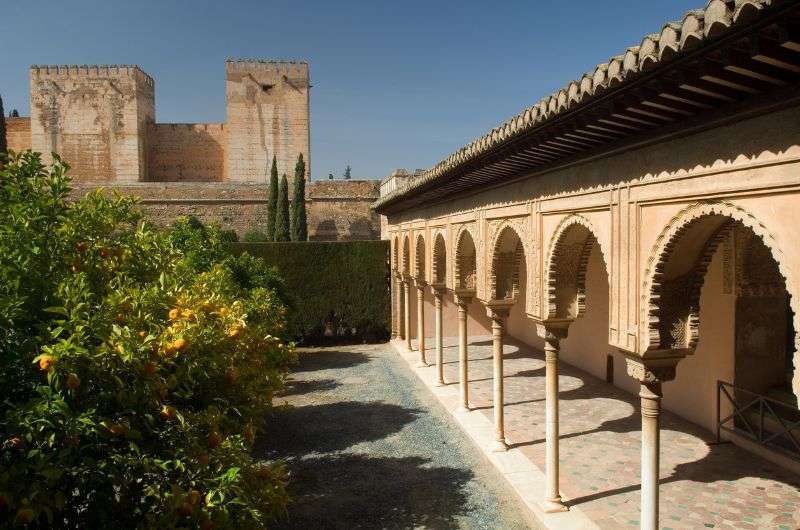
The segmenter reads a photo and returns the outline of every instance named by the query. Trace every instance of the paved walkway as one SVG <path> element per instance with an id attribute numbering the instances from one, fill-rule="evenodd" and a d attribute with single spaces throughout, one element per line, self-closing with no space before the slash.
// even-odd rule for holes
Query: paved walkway
<path id="1" fill-rule="evenodd" d="M 800 529 L 800 477 L 731 444 L 709 445 L 712 438 L 706 431 L 667 412 L 662 415 L 661 488 L 661 524 L 663 529 L 693 528 L 742 529 Z M 637 398 L 562 362 L 560 368 L 561 490 L 568 502 L 602 528 L 639 528 L 640 415 Z M 544 353 L 516 344 L 507 344 L 504 351 L 506 433 L 508 442 L 544 472 L 545 448 Z M 470 400 L 474 410 L 467 415 L 481 414 L 492 418 L 492 369 L 490 337 L 470 337 Z M 451 388 L 458 385 L 457 338 L 445 340 L 445 378 Z M 426 380 L 433 381 L 434 367 L 422 368 Z M 429 351 L 428 359 L 435 358 L 435 352 Z"/>
<path id="2" fill-rule="evenodd" d="M 419 381 L 408 366 L 389 344 L 302 350 L 300 364 L 293 372 L 287 389 L 275 398 L 275 404 L 288 403 L 289 407 L 279 408 L 269 422 L 270 431 L 257 449 L 266 457 L 286 459 L 292 474 L 290 492 L 293 498 L 287 519 L 269 528 L 340 529 L 371 528 L 426 528 L 519 529 L 530 528 L 532 520 L 511 489 L 459 428 L 455 421 Z"/>

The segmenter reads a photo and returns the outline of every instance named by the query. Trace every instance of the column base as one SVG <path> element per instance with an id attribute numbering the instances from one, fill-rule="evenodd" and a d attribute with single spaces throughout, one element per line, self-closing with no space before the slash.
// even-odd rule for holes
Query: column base
<path id="1" fill-rule="evenodd" d="M 425 368 L 430 366 L 427 362 L 423 361 L 418 361 L 415 365 L 416 367 L 421 368 Z"/>
<path id="2" fill-rule="evenodd" d="M 545 513 L 556 513 L 569 511 L 569 508 L 565 505 L 563 503 L 560 498 L 555 499 L 549 499 L 544 501 L 544 509 Z"/>
<path id="3" fill-rule="evenodd" d="M 491 452 L 505 452 L 509 450 L 509 447 L 505 441 L 496 440 L 490 445 L 489 450 Z"/>
<path id="4" fill-rule="evenodd" d="M 443 381 L 437 381 L 434 386 L 437 387 L 442 387 L 447 386 L 447 383 Z"/>
<path id="5" fill-rule="evenodd" d="M 469 406 L 460 405 L 456 410 L 458 412 L 466 413 L 471 412 L 471 409 L 469 407 Z"/>

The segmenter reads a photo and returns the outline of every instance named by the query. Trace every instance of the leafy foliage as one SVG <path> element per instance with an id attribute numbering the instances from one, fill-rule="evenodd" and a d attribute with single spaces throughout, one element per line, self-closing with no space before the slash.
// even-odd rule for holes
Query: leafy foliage
<path id="1" fill-rule="evenodd" d="M 282 286 L 272 268 L 250 256 L 231 257 L 225 250 L 228 235 L 185 217 L 168 234 L 142 222 L 132 199 L 95 192 L 72 204 L 66 200 L 70 182 L 59 158 L 47 169 L 37 154 L 29 152 L 13 156 L 0 173 L 0 421 L 0 527 L 16 525 L 40 528 L 263 528 L 272 517 L 285 511 L 287 474 L 280 463 L 254 461 L 249 450 L 288 364 L 295 358 L 292 346 L 284 341 L 286 309 L 280 301 Z"/>
<path id="2" fill-rule="evenodd" d="M 388 277 L 388 243 L 384 241 L 353 241 L 342 242 L 239 243 L 230 245 L 234 254 L 246 252 L 263 258 L 266 263 L 275 267 L 285 284 L 292 310 L 289 317 L 288 329 L 292 336 L 306 343 L 320 343 L 332 341 L 378 341 L 387 339 L 389 334 L 390 296 Z"/>
<path id="3" fill-rule="evenodd" d="M 279 189 L 277 163 L 275 155 L 273 158 L 271 168 L 269 186 L 268 208 L 267 215 L 267 225 L 266 229 L 267 239 L 264 241 L 270 241 L 274 240 L 275 235 L 276 217 Z"/>
<path id="4" fill-rule="evenodd" d="M 242 239 L 245 242 L 267 242 L 271 240 L 267 233 L 262 231 L 258 229 L 252 229 L 247 231 L 244 235 Z"/>
<path id="5" fill-rule="evenodd" d="M 305 196 L 305 164 L 302 153 L 298 157 L 295 169 L 294 184 L 294 191 L 292 200 L 291 221 L 291 241 L 305 241 L 308 239 L 307 234 L 307 220 Z"/>
<path id="6" fill-rule="evenodd" d="M 289 214 L 288 182 L 285 173 L 281 178 L 278 196 L 278 201 L 276 209 L 276 220 L 274 241 L 289 241 L 290 237 Z"/>

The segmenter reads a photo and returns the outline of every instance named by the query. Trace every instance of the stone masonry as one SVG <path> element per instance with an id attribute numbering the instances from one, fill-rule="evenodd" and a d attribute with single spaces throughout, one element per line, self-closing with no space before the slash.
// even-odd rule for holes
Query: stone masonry
<path id="1" fill-rule="evenodd" d="M 88 66 L 31 66 L 30 71 L 31 117 L 8 118 L 9 148 L 15 151 L 30 149 L 41 152 L 45 162 L 51 162 L 51 153 L 58 153 L 71 167 L 76 197 L 100 186 L 140 197 L 145 214 L 159 224 L 168 224 L 178 216 L 190 214 L 208 222 L 216 222 L 239 233 L 265 227 L 269 168 L 275 155 L 279 174 L 286 174 L 291 184 L 298 155 L 302 153 L 307 167 L 306 178 L 310 180 L 310 86 L 309 64 L 301 61 L 226 60 L 226 123 L 157 123 L 155 116 L 155 84 L 152 78 L 136 65 Z M 378 239 L 380 222 L 369 206 L 378 196 L 378 181 L 338 181 L 310 182 L 306 185 L 310 239 Z"/>

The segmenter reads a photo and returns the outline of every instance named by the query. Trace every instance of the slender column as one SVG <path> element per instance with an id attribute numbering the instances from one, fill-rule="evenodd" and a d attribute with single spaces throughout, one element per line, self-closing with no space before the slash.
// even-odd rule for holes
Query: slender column
<path id="1" fill-rule="evenodd" d="M 640 396 L 642 428 L 641 465 L 641 502 L 640 525 L 642 530 L 657 530 L 659 526 L 659 472 L 660 450 L 660 428 L 659 421 L 662 395 L 662 383 L 675 379 L 677 363 L 689 352 L 688 348 L 674 350 L 650 350 L 646 352 L 647 358 L 643 358 L 635 354 L 627 353 L 627 373 L 640 382 Z"/>
<path id="2" fill-rule="evenodd" d="M 659 526 L 659 483 L 660 441 L 660 429 L 659 420 L 662 394 L 661 382 L 641 383 L 640 392 L 642 424 L 641 469 L 641 529 L 646 530 L 657 530 Z"/>
<path id="3" fill-rule="evenodd" d="M 549 513 L 562 511 L 566 511 L 567 507 L 563 504 L 559 489 L 559 400 L 558 365 L 559 339 L 548 333 L 545 339 L 545 352 L 546 374 L 545 388 L 546 400 L 546 496 L 545 500 L 546 506 L 545 511 Z"/>
<path id="4" fill-rule="evenodd" d="M 504 425 L 503 353 L 504 323 L 509 311 L 506 306 L 498 307 L 490 303 L 489 315 L 492 320 L 493 358 L 493 403 L 495 430 L 495 439 L 490 450 L 497 452 L 506 451 L 508 447 L 505 440 Z"/>
<path id="5" fill-rule="evenodd" d="M 410 284 L 408 280 L 403 281 L 404 297 L 404 327 L 405 339 L 406 345 L 409 350 L 412 350 L 410 322 Z"/>
<path id="6" fill-rule="evenodd" d="M 392 324 L 391 337 L 395 340 L 399 338 L 401 334 L 400 329 L 400 301 L 399 284 L 396 272 L 393 272 L 391 276 L 392 285 L 391 283 L 392 307 Z"/>
<path id="7" fill-rule="evenodd" d="M 417 284 L 418 291 L 417 302 L 417 333 L 419 356 L 418 366 L 423 367 L 427 367 L 426 355 L 425 334 L 424 300 L 424 283 L 418 281 Z"/>
<path id="8" fill-rule="evenodd" d="M 467 344 L 468 340 L 467 325 L 467 309 L 470 298 L 458 295 L 457 299 L 459 330 L 459 363 L 460 381 L 459 381 L 461 401 L 460 410 L 469 410 L 468 370 L 468 357 Z"/>
<path id="9" fill-rule="evenodd" d="M 443 354 L 442 305 L 443 307 L 443 293 L 442 289 L 435 287 L 434 289 L 435 311 L 436 357 L 437 379 L 437 386 L 441 386 L 445 385 L 444 377 Z"/>

